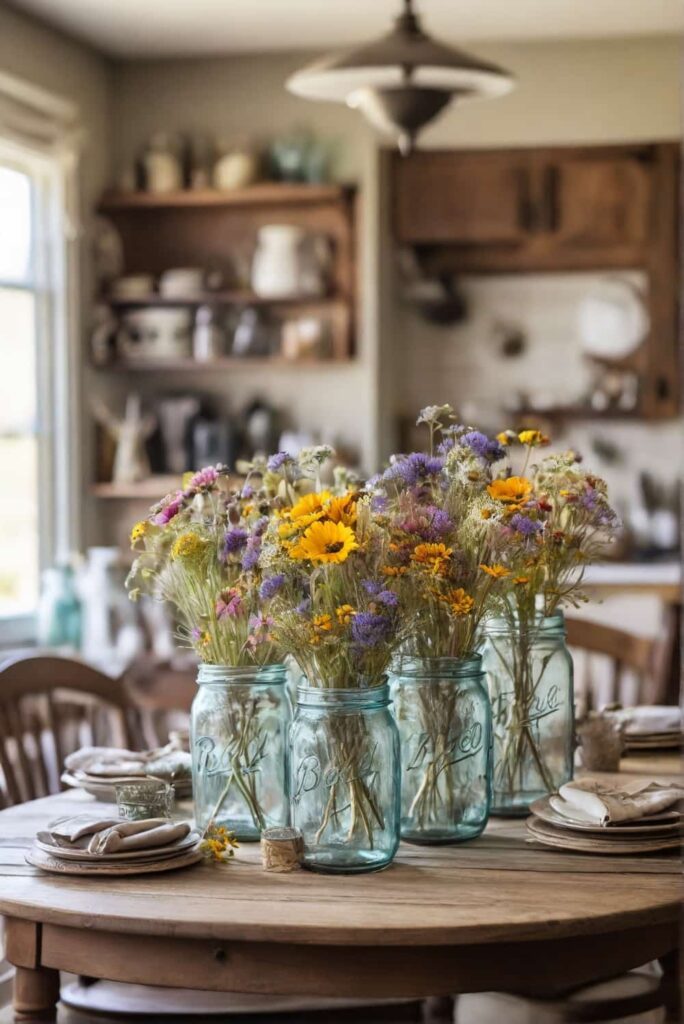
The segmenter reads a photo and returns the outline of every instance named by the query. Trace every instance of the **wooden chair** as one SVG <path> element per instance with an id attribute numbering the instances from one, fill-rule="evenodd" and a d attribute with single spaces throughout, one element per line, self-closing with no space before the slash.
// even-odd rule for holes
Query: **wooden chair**
<path id="1" fill-rule="evenodd" d="M 121 681 L 111 678 L 83 662 L 55 656 L 23 656 L 0 663 L 0 800 L 9 805 L 57 792 L 62 788 L 60 777 L 65 756 L 84 745 L 111 745 L 139 749 L 143 744 L 138 712 Z"/>
<path id="2" fill-rule="evenodd" d="M 591 655 L 600 655 L 609 660 L 608 689 L 601 688 L 600 703 L 622 702 L 630 704 L 645 703 L 650 704 L 663 703 L 667 698 L 662 647 L 658 640 L 631 634 L 619 629 L 589 621 L 567 618 L 566 623 L 568 644 Z M 588 660 L 582 677 L 577 682 L 576 689 L 584 712 L 595 709 L 598 689 L 592 667 Z M 627 697 L 628 674 L 632 681 L 631 694 Z"/>

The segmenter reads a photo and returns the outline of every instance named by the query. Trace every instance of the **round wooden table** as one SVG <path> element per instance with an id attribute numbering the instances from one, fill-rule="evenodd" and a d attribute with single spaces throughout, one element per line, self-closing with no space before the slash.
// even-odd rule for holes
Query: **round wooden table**
<path id="1" fill-rule="evenodd" d="M 124 878 L 60 877 L 41 873 L 25 864 L 24 855 L 37 829 L 58 816 L 98 807 L 81 793 L 68 793 L 22 805 L 0 813 L 0 912 L 7 917 L 7 958 L 16 966 L 15 1009 L 16 1020 L 50 1019 L 59 995 L 59 970 L 118 981 L 234 992 L 396 998 L 494 990 L 541 996 L 557 995 L 586 982 L 608 978 L 653 959 L 667 957 L 677 948 L 681 889 L 677 856 L 613 857 L 566 853 L 527 843 L 523 823 L 493 821 L 482 838 L 459 847 L 425 848 L 402 846 L 394 866 L 380 874 L 342 877 L 309 873 L 269 874 L 260 868 L 258 847 L 244 845 L 229 865 L 204 864 L 165 874 Z"/>

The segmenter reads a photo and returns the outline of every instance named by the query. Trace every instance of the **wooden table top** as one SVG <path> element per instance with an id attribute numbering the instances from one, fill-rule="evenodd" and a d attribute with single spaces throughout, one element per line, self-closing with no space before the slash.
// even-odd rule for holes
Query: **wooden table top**
<path id="1" fill-rule="evenodd" d="M 57 816 L 100 806 L 81 792 L 69 792 L 0 812 L 0 913 L 33 921 L 130 934 L 246 941 L 345 945 L 438 946 L 579 936 L 676 921 L 682 896 L 679 857 L 673 854 L 649 856 L 596 856 L 552 850 L 527 842 L 523 821 L 492 820 L 482 838 L 460 846 L 426 848 L 402 844 L 394 866 L 379 874 L 331 877 L 304 871 L 280 875 L 261 870 L 258 845 L 242 845 L 233 861 L 225 865 L 204 864 L 165 874 L 127 878 L 63 877 L 41 873 L 25 864 L 24 855 L 38 828 Z M 620 779 L 671 778 L 679 773 L 678 756 L 636 757 L 623 761 Z"/>

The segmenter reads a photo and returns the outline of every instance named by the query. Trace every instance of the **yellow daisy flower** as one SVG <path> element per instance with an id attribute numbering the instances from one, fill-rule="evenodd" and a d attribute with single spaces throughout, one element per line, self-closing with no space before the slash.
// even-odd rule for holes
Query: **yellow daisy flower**
<path id="1" fill-rule="evenodd" d="M 309 526 L 301 538 L 289 551 L 289 556 L 296 560 L 308 560 L 313 562 L 338 564 L 344 562 L 352 551 L 359 547 L 352 529 L 344 524 L 330 521 L 316 521 Z"/>
<path id="2" fill-rule="evenodd" d="M 456 588 L 445 595 L 453 615 L 457 617 L 464 617 L 470 613 L 475 603 L 473 598 L 465 592 L 464 588 Z"/>
<path id="3" fill-rule="evenodd" d="M 503 447 L 509 446 L 516 437 L 515 431 L 510 430 L 506 430 L 501 432 L 496 435 L 496 439 Z"/>
<path id="4" fill-rule="evenodd" d="M 314 629 L 320 632 L 329 632 L 332 628 L 332 618 L 330 614 L 321 614 L 314 617 L 312 621 L 312 625 Z"/>
<path id="5" fill-rule="evenodd" d="M 419 565 L 429 569 L 432 573 L 437 574 L 441 573 L 446 567 L 448 560 L 452 554 L 452 548 L 448 548 L 442 543 L 423 543 L 416 546 L 411 556 L 411 560 Z"/>
<path id="6" fill-rule="evenodd" d="M 516 585 L 524 585 L 529 583 L 529 577 L 521 575 L 514 578 L 513 583 Z"/>
<path id="7" fill-rule="evenodd" d="M 480 564 L 479 568 L 493 579 L 498 579 L 506 577 L 510 574 L 509 570 L 499 563 L 490 566 L 485 564 Z"/>
<path id="8" fill-rule="evenodd" d="M 398 577 L 407 573 L 409 569 L 405 566 L 391 566 L 387 565 L 382 567 L 381 572 L 388 577 Z"/>
<path id="9" fill-rule="evenodd" d="M 190 561 L 199 557 L 203 552 L 205 548 L 205 542 L 196 532 L 190 531 L 180 535 L 176 540 L 172 549 L 172 558 L 186 561 Z"/>
<path id="10" fill-rule="evenodd" d="M 529 429 L 520 432 L 518 435 L 518 439 L 521 444 L 532 447 L 549 444 L 549 438 L 540 431 L 533 429 Z"/>
<path id="11" fill-rule="evenodd" d="M 347 625 L 351 622 L 352 618 L 356 613 L 355 609 L 349 604 L 344 604 L 336 607 L 336 613 L 337 619 L 340 625 Z"/>
<path id="12" fill-rule="evenodd" d="M 141 520 L 134 525 L 130 534 L 130 541 L 133 543 L 143 538 L 146 534 L 150 524 L 145 520 Z"/>
<path id="13" fill-rule="evenodd" d="M 511 503 L 520 504 L 528 499 L 532 491 L 532 484 L 527 478 L 514 476 L 504 479 L 494 480 L 487 488 L 488 494 L 494 499 L 506 503 Z"/>
<path id="14" fill-rule="evenodd" d="M 329 491 L 322 492 L 313 492 L 303 496 L 285 513 L 287 517 L 293 520 L 297 520 L 307 516 L 311 516 L 320 517 L 323 513 L 325 504 L 333 497 Z"/>

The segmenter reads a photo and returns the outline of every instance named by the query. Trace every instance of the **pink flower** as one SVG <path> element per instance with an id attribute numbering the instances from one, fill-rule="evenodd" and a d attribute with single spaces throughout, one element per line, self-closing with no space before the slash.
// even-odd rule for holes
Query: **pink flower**
<path id="1" fill-rule="evenodd" d="M 215 610 L 216 616 L 219 621 L 226 617 L 234 618 L 240 614 L 243 603 L 243 599 L 241 593 L 238 588 L 231 588 L 222 592 L 216 603 Z"/>
<path id="2" fill-rule="evenodd" d="M 183 506 L 182 496 L 182 492 L 178 491 L 174 496 L 168 496 L 165 500 L 166 504 L 164 504 L 154 518 L 155 525 L 162 526 L 166 525 L 176 516 Z"/>
<path id="3" fill-rule="evenodd" d="M 219 475 L 217 468 L 210 466 L 204 468 L 193 475 L 189 482 L 188 489 L 194 489 L 211 486 L 217 479 Z"/>

